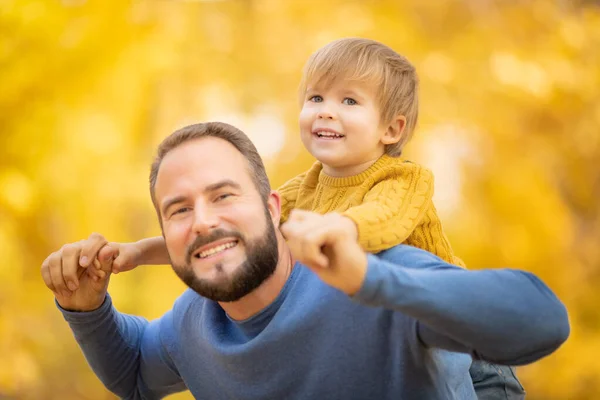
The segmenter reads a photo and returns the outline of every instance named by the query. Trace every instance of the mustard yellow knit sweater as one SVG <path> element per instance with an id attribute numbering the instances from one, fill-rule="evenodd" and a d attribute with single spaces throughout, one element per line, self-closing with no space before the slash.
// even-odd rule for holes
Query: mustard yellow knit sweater
<path id="1" fill-rule="evenodd" d="M 432 172 L 417 164 L 384 155 L 363 173 L 350 177 L 336 178 L 323 174 L 321 162 L 317 162 L 306 172 L 288 181 L 278 190 L 282 197 L 282 223 L 286 220 L 293 208 L 314 211 L 323 214 L 330 212 L 338 212 L 352 219 L 358 227 L 359 242 L 365 251 L 375 253 L 402 243 L 414 246 L 431 252 L 448 262 L 464 267 L 462 260 L 455 256 L 448 240 L 442 229 L 442 225 L 432 201 L 434 182 Z"/>

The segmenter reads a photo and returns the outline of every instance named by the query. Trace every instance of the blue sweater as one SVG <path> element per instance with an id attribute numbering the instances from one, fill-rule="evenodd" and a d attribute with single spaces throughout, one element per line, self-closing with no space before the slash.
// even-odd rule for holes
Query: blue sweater
<path id="1" fill-rule="evenodd" d="M 62 311 L 93 370 L 110 391 L 126 399 L 154 399 L 188 389 L 198 399 L 379 399 L 444 399 L 476 399 L 469 373 L 472 357 L 503 364 L 518 365 L 532 362 L 556 350 L 569 336 L 568 318 L 564 306 L 540 280 L 530 273 L 508 269 L 473 271 L 457 268 L 420 249 L 401 245 L 374 256 L 369 255 L 366 279 L 359 293 L 351 298 L 325 284 L 307 268 L 297 263 L 278 298 L 260 313 L 244 321 L 232 321 L 219 305 L 188 290 L 177 299 L 172 309 L 159 319 L 149 322 L 142 318 L 119 313 L 114 308 L 108 295 L 100 308 L 91 312 Z"/>

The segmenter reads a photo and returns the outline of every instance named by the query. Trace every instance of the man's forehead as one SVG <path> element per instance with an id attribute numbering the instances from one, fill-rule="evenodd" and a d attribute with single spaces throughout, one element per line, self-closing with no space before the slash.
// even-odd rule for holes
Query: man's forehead
<path id="1" fill-rule="evenodd" d="M 244 174 L 248 175 L 247 162 L 243 155 L 230 143 L 222 139 L 209 137 L 207 138 L 195 139 L 181 145 L 167 153 L 163 159 L 158 171 L 156 185 L 158 195 L 161 187 L 169 187 L 183 182 L 193 176 L 196 184 L 204 184 L 209 185 L 220 179 L 229 179 L 239 181 Z"/>

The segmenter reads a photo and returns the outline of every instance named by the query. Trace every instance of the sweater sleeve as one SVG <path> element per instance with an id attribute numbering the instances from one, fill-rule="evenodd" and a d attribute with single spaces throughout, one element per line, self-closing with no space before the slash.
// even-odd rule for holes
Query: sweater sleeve
<path id="1" fill-rule="evenodd" d="M 281 219 L 280 223 L 284 223 L 287 219 L 291 211 L 295 206 L 298 194 L 300 187 L 303 182 L 306 175 L 306 172 L 289 180 L 280 187 L 277 190 L 281 196 Z"/>
<path id="2" fill-rule="evenodd" d="M 164 330 L 173 325 L 171 311 L 160 319 L 150 322 L 140 317 L 123 314 L 116 311 L 108 294 L 100 309 L 89 312 L 70 312 L 57 305 L 70 327 L 90 366 L 107 389 L 123 399 L 160 399 L 170 394 L 186 390 L 185 385 L 170 357 L 163 339 Z"/>
<path id="3" fill-rule="evenodd" d="M 430 253 L 411 246 L 401 245 L 375 256 L 368 254 L 368 270 L 363 286 L 353 299 L 365 305 L 378 306 L 397 311 L 417 320 L 418 336 L 425 346 L 442 348 L 447 350 L 469 353 L 475 358 L 506 365 L 521 365 L 533 362 L 553 352 L 568 338 L 570 330 L 566 308 L 543 282 L 533 274 L 518 270 L 508 269 L 466 270 L 447 263 Z"/>
<path id="4" fill-rule="evenodd" d="M 396 169 L 397 173 L 390 177 L 375 184 L 365 196 L 362 204 L 349 209 L 343 214 L 353 220 L 357 225 L 359 243 L 366 252 L 376 253 L 404 242 L 422 221 L 433 196 L 433 175 L 427 169 L 411 163 L 404 163 Z"/>

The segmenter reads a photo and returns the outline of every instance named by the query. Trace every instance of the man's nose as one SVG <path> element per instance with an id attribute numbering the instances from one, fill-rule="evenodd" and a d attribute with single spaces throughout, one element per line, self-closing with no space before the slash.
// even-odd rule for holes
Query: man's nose
<path id="1" fill-rule="evenodd" d="M 219 226 L 219 218 L 217 214 L 210 207 L 204 206 L 200 206 L 196 205 L 194 212 L 194 222 L 193 229 L 197 234 L 201 234 L 203 235 L 207 234 L 214 229 Z"/>

